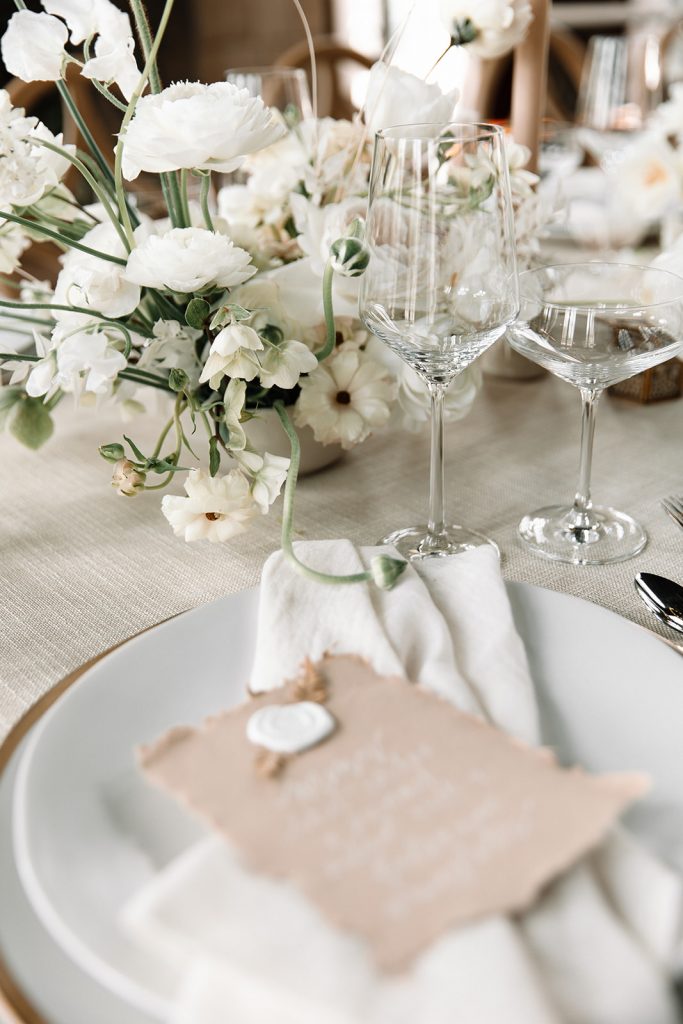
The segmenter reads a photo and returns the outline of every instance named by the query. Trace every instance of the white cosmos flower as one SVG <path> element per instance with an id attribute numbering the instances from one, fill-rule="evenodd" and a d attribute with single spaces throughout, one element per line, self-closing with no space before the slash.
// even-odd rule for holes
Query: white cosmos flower
<path id="1" fill-rule="evenodd" d="M 56 81 L 60 79 L 68 34 L 64 23 L 50 14 L 21 10 L 13 14 L 10 19 L 0 45 L 3 62 L 8 72 L 26 82 L 39 81 Z"/>
<path id="2" fill-rule="evenodd" d="M 236 169 L 241 163 L 245 155 L 270 145 L 285 134 L 286 129 L 260 99 L 251 97 L 248 92 L 226 82 L 219 82 L 208 85 L 187 82 L 175 84 L 158 93 L 141 97 L 124 137 L 123 174 L 129 180 L 135 179 L 141 171 L 162 172 L 185 168 L 199 168 L 226 173 Z"/>
<path id="3" fill-rule="evenodd" d="M 529 0 L 440 0 L 441 15 L 453 42 L 466 44 L 473 54 L 485 59 L 497 58 L 510 51 L 523 40 L 533 19 L 533 14 Z"/>
<path id="4" fill-rule="evenodd" d="M 248 382 L 258 375 L 260 369 L 258 360 L 254 353 L 263 349 L 264 345 L 254 329 L 244 324 L 234 323 L 222 329 L 212 342 L 208 358 L 199 379 L 200 383 L 210 381 L 211 387 L 217 389 L 223 376 L 237 377 Z"/>
<path id="5" fill-rule="evenodd" d="M 267 345 L 263 356 L 259 358 L 260 366 L 258 376 L 263 386 L 269 388 L 275 386 L 286 389 L 293 388 L 298 382 L 301 375 L 315 370 L 318 364 L 316 357 L 304 343 L 294 339 L 281 341 L 279 344 Z"/>
<path id="6" fill-rule="evenodd" d="M 340 443 L 346 450 L 365 440 L 371 431 L 386 424 L 391 414 L 391 404 L 396 396 L 397 386 L 384 367 L 359 349 L 345 350 L 342 345 L 334 354 L 318 366 L 315 372 L 301 380 L 301 393 L 294 408 L 295 423 L 299 426 L 311 426 L 316 440 L 325 444 Z"/>
<path id="7" fill-rule="evenodd" d="M 250 255 L 244 250 L 236 246 L 223 234 L 200 228 L 174 228 L 161 235 L 151 235 L 130 252 L 125 275 L 128 281 L 138 284 L 188 294 L 212 287 L 231 288 L 251 278 L 257 269 L 250 263 Z"/>
<path id="8" fill-rule="evenodd" d="M 75 152 L 75 147 L 63 144 L 61 134 L 55 136 L 40 122 L 34 117 L 26 117 L 22 108 L 13 108 L 7 90 L 0 90 L 0 208 L 11 206 L 28 206 L 37 203 L 49 191 L 57 186 L 69 166 L 67 156 L 49 150 L 39 143 L 44 141 L 60 147 L 71 155 Z"/>
<path id="9" fill-rule="evenodd" d="M 254 500 L 264 515 L 268 513 L 270 507 L 279 495 L 287 474 L 291 459 L 280 456 L 276 456 L 266 451 L 262 456 L 254 451 L 244 450 L 235 456 L 244 469 L 252 477 L 251 492 Z"/>
<path id="10" fill-rule="evenodd" d="M 252 496 L 249 480 L 240 469 L 231 470 L 227 475 L 212 477 L 204 470 L 194 469 L 189 472 L 184 484 L 187 497 L 166 495 L 162 500 L 162 512 L 172 527 L 176 536 L 183 536 L 187 542 L 205 539 L 213 543 L 223 542 L 245 531 L 259 509 Z"/>
<path id="11" fill-rule="evenodd" d="M 55 286 L 55 304 L 78 306 L 100 312 L 109 317 L 118 318 L 132 313 L 140 303 L 141 288 L 127 279 L 125 275 L 126 267 L 106 259 L 102 259 L 76 249 L 70 249 L 62 258 L 62 267 Z M 122 258 L 127 254 L 124 245 L 112 224 L 108 221 L 91 229 L 82 239 L 83 243 L 98 251 Z M 54 317 L 61 322 L 77 323 L 86 321 L 88 315 L 57 310 Z"/>
<path id="12" fill-rule="evenodd" d="M 445 94 L 437 84 L 430 84 L 407 72 L 379 61 L 373 66 L 370 73 L 364 109 L 365 122 L 370 133 L 395 125 L 413 123 L 444 123 L 451 120 L 458 95 L 457 88 Z"/>

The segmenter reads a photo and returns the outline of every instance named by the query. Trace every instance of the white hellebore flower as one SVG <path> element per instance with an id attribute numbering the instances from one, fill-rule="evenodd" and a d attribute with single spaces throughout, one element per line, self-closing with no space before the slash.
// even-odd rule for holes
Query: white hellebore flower
<path id="1" fill-rule="evenodd" d="M 263 350 L 264 346 L 256 331 L 244 324 L 234 323 L 222 329 L 212 342 L 208 358 L 199 379 L 200 384 L 210 380 L 211 387 L 217 389 L 223 376 L 237 377 L 245 381 L 250 381 L 259 374 L 260 367 L 254 352 Z"/>
<path id="2" fill-rule="evenodd" d="M 301 375 L 315 370 L 318 364 L 316 357 L 305 344 L 297 340 L 284 340 L 278 344 L 267 345 L 265 353 L 260 359 L 259 377 L 263 386 L 267 388 L 275 386 L 286 389 L 291 389 L 297 384 Z"/>
<path id="3" fill-rule="evenodd" d="M 233 244 L 225 235 L 200 228 L 174 228 L 161 235 L 150 235 L 130 253 L 125 274 L 128 281 L 154 288 L 159 288 L 187 294 L 211 287 L 229 288 L 240 284 L 252 277 L 256 270 L 251 261 L 249 253 Z"/>
<path id="4" fill-rule="evenodd" d="M 472 53 L 481 58 L 490 59 L 500 57 L 518 45 L 524 38 L 533 18 L 533 14 L 529 0 L 440 0 L 441 13 L 454 45 L 465 44 Z"/>
<path id="5" fill-rule="evenodd" d="M 254 500 L 264 515 L 268 513 L 270 507 L 279 495 L 287 474 L 291 459 L 281 456 L 276 456 L 266 451 L 262 456 L 256 452 L 245 450 L 236 455 L 238 461 L 252 478 L 251 492 Z"/>
<path id="6" fill-rule="evenodd" d="M 458 95 L 457 88 L 444 94 L 438 84 L 429 84 L 416 76 L 379 61 L 371 69 L 364 108 L 365 122 L 370 133 L 395 125 L 411 123 L 443 123 L 451 120 Z"/>
<path id="7" fill-rule="evenodd" d="M 206 539 L 213 543 L 222 542 L 246 531 L 249 522 L 257 512 L 258 508 L 252 496 L 248 479 L 240 469 L 231 470 L 227 475 L 212 477 L 204 470 L 193 469 L 189 473 L 184 485 L 187 497 L 167 495 L 162 499 L 162 512 L 172 527 L 176 536 L 183 536 L 187 542 Z"/>
<path id="8" fill-rule="evenodd" d="M 158 93 L 141 97 L 124 137 L 123 174 L 129 180 L 135 179 L 141 171 L 163 172 L 186 168 L 214 170 L 226 173 L 236 169 L 246 155 L 270 145 L 283 136 L 287 130 L 259 97 L 252 98 L 247 91 L 226 82 L 207 84 L 185 82 L 175 84 Z"/>
<path id="9" fill-rule="evenodd" d="M 56 81 L 60 79 L 68 34 L 64 23 L 50 14 L 21 10 L 13 14 L 0 44 L 3 62 L 8 72 L 26 82 L 39 81 Z"/>
<path id="10" fill-rule="evenodd" d="M 385 425 L 390 417 L 392 403 L 396 396 L 397 386 L 384 367 L 356 348 L 346 352 L 342 345 L 335 354 L 320 364 L 315 372 L 301 381 L 301 393 L 294 409 L 294 418 L 297 426 L 311 426 L 316 440 L 324 444 L 339 443 L 346 450 L 366 439 L 372 429 Z"/>
<path id="11" fill-rule="evenodd" d="M 125 276 L 126 268 L 120 264 L 85 253 L 77 249 L 71 249 L 62 258 L 62 267 L 55 286 L 55 303 L 61 305 L 72 305 L 94 310 L 113 318 L 125 316 L 133 312 L 139 304 L 141 292 L 139 285 L 131 282 Z M 119 257 L 126 257 L 126 249 L 110 221 L 97 225 L 82 238 L 84 244 L 98 251 Z M 55 311 L 55 318 L 62 322 L 77 322 L 87 320 L 87 314 L 70 313 L 65 311 Z"/>

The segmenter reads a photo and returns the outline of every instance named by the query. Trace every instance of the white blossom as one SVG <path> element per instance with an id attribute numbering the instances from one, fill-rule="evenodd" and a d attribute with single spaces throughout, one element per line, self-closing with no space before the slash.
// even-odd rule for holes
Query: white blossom
<path id="1" fill-rule="evenodd" d="M 249 254 L 235 245 L 223 234 L 200 228 L 174 228 L 161 235 L 151 235 L 145 239 L 130 253 L 125 274 L 127 280 L 138 284 L 187 294 L 213 287 L 229 288 L 240 284 L 252 277 L 256 270 L 250 262 Z"/>
<path id="2" fill-rule="evenodd" d="M 226 475 L 212 477 L 202 469 L 192 469 L 183 484 L 187 497 L 167 495 L 162 499 L 162 512 L 172 527 L 175 535 L 184 537 L 187 542 L 205 539 L 213 543 L 220 543 L 246 531 L 251 519 L 258 513 L 258 506 L 252 496 L 249 479 L 240 469 L 233 469 Z"/>
<path id="3" fill-rule="evenodd" d="M 34 117 L 26 117 L 22 108 L 13 108 L 7 90 L 0 90 L 0 208 L 11 206 L 23 207 L 35 204 L 50 190 L 56 187 L 69 166 L 67 156 L 52 151 L 41 145 L 41 140 L 60 147 L 67 153 L 73 154 L 76 147 L 63 144 L 61 134 L 55 136 L 40 122 Z"/>
<path id="4" fill-rule="evenodd" d="M 325 444 L 340 443 L 346 450 L 366 439 L 372 430 L 387 424 L 391 413 L 391 403 L 395 400 L 397 389 L 396 384 L 384 367 L 359 349 L 345 350 L 343 344 L 333 355 L 319 365 L 315 372 L 301 380 L 301 393 L 294 408 L 294 421 L 299 426 L 311 426 L 316 440 Z"/>
<path id="5" fill-rule="evenodd" d="M 241 422 L 246 396 L 246 384 L 244 380 L 237 378 L 231 378 L 223 398 L 224 410 L 224 423 L 228 430 L 228 438 L 227 445 L 233 452 L 245 450 L 247 441 L 244 428 Z"/>
<path id="6" fill-rule="evenodd" d="M 20 264 L 21 256 L 30 245 L 30 241 L 19 225 L 12 222 L 0 222 L 0 273 L 9 274 L 13 273 Z"/>
<path id="7" fill-rule="evenodd" d="M 298 340 L 290 339 L 282 341 L 278 344 L 267 345 L 263 356 L 259 358 L 260 366 L 258 376 L 263 386 L 268 388 L 277 386 L 286 389 L 291 389 L 298 383 L 300 376 L 313 370 L 317 367 L 318 361 L 307 345 Z"/>
<path id="8" fill-rule="evenodd" d="M 246 155 L 273 143 L 285 133 L 285 128 L 259 98 L 252 98 L 248 92 L 226 82 L 219 82 L 208 85 L 186 82 L 175 84 L 158 93 L 141 97 L 124 137 L 123 172 L 128 181 L 135 179 L 141 171 L 162 172 L 186 168 L 198 168 L 226 173 L 236 169 Z"/>
<path id="9" fill-rule="evenodd" d="M 416 76 L 380 61 L 371 68 L 364 110 L 366 124 L 369 132 L 374 133 L 381 129 L 404 124 L 435 123 L 446 123 L 451 120 L 458 95 L 457 89 L 444 94 L 438 84 L 426 82 Z"/>
<path id="10" fill-rule="evenodd" d="M 201 331 L 190 327 L 175 320 L 166 320 L 160 319 L 155 322 L 152 329 L 153 339 L 147 342 L 141 354 L 137 365 L 151 372 L 162 370 L 167 371 L 174 368 L 183 370 L 187 375 L 193 388 L 198 383 L 201 365 L 196 352 L 196 342 L 202 335 Z"/>
<path id="11" fill-rule="evenodd" d="M 4 65 L 8 72 L 26 82 L 39 81 L 56 81 L 60 79 L 68 34 L 64 23 L 50 14 L 21 10 L 14 13 L 10 19 L 0 45 Z"/>
<path id="12" fill-rule="evenodd" d="M 83 391 L 101 395 L 109 394 L 113 383 L 120 371 L 126 368 L 127 362 L 123 354 L 112 345 L 110 337 L 104 332 L 96 330 L 65 333 L 63 328 L 59 326 L 54 329 L 49 344 L 43 339 L 42 349 L 50 348 L 49 353 L 39 362 L 35 364 L 26 384 L 27 393 L 35 397 L 52 393 L 57 388 L 78 395 Z"/>
<path id="13" fill-rule="evenodd" d="M 252 479 L 251 488 L 252 497 L 264 515 L 268 513 L 270 507 L 279 495 L 287 474 L 291 459 L 281 456 L 277 456 L 267 452 L 262 455 L 249 450 L 244 450 L 236 455 L 237 460 Z"/>
<path id="14" fill-rule="evenodd" d="M 479 58 L 490 59 L 500 57 L 514 48 L 523 40 L 533 19 L 533 14 L 529 0 L 440 0 L 441 15 L 453 42 L 466 44 L 468 49 Z"/>
<path id="15" fill-rule="evenodd" d="M 264 348 L 263 343 L 254 329 L 245 324 L 235 323 L 224 327 L 213 340 L 208 358 L 199 379 L 201 383 L 209 381 L 213 389 L 218 387 L 223 376 L 238 377 L 248 382 L 258 375 L 260 369 L 258 360 L 254 353 Z"/>
<path id="16" fill-rule="evenodd" d="M 141 292 L 140 286 L 132 282 L 125 275 L 126 267 L 106 259 L 100 258 L 73 248 L 62 257 L 62 267 L 55 286 L 55 304 L 78 306 L 100 312 L 106 316 L 116 318 L 128 315 L 136 309 L 140 302 Z M 127 255 L 124 245 L 113 225 L 108 221 L 91 229 L 82 239 L 83 244 L 98 251 L 122 258 Z M 87 314 L 72 313 L 64 311 L 55 311 L 55 318 L 61 322 L 79 323 L 87 321 Z"/>
<path id="17" fill-rule="evenodd" d="M 649 223 L 661 217 L 667 210 L 680 202 L 683 197 L 683 169 L 680 156 L 672 148 L 665 139 L 658 139 L 648 134 L 624 151 L 622 158 L 608 176 L 610 191 L 616 204 L 629 216 L 643 223 Z"/>

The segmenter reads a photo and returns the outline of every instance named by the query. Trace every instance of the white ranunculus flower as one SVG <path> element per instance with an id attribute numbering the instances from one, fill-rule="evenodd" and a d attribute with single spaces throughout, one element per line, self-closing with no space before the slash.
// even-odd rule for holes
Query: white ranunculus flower
<path id="1" fill-rule="evenodd" d="M 244 450 L 236 455 L 237 460 L 252 479 L 251 492 L 254 500 L 264 515 L 268 513 L 270 507 L 279 495 L 287 474 L 291 459 L 280 456 L 276 456 L 266 452 L 262 455 L 250 450 Z"/>
<path id="2" fill-rule="evenodd" d="M 0 273 L 7 274 L 13 273 L 20 264 L 21 256 L 30 245 L 30 241 L 18 225 L 8 221 L 0 225 Z"/>
<path id="3" fill-rule="evenodd" d="M 172 527 L 176 536 L 183 536 L 187 542 L 205 539 L 213 543 L 222 542 L 246 531 L 250 520 L 258 513 L 258 507 L 252 495 L 249 480 L 240 469 L 231 470 L 227 475 L 212 477 L 204 470 L 194 469 L 189 472 L 184 484 L 187 497 L 167 495 L 162 499 L 162 512 Z"/>
<path id="4" fill-rule="evenodd" d="M 68 34 L 64 23 L 50 14 L 21 10 L 13 14 L 0 44 L 3 62 L 8 72 L 26 82 L 39 81 L 56 81 L 60 79 Z"/>
<path id="5" fill-rule="evenodd" d="M 644 223 L 649 223 L 658 219 L 670 208 L 681 202 L 683 195 L 683 171 L 679 156 L 666 141 L 649 135 L 626 149 L 619 163 L 609 175 L 610 189 L 614 202 L 632 217 Z"/>
<path id="6" fill-rule="evenodd" d="M 130 253 L 125 274 L 128 280 L 137 284 L 187 294 L 215 287 L 230 288 L 245 282 L 256 272 L 246 251 L 236 246 L 223 234 L 200 228 L 174 228 L 161 235 L 150 235 Z"/>
<path id="7" fill-rule="evenodd" d="M 279 344 L 266 346 L 265 354 L 260 358 L 259 378 L 263 386 L 268 388 L 277 386 L 286 389 L 293 388 L 298 382 L 301 375 L 315 370 L 318 364 L 316 357 L 304 343 L 296 340 L 284 340 Z"/>
<path id="8" fill-rule="evenodd" d="M 77 249 L 70 249 L 62 258 L 62 267 L 55 286 L 55 304 L 79 306 L 97 311 L 114 318 L 125 316 L 133 312 L 140 303 L 141 287 L 127 279 L 124 266 L 83 252 Z M 82 238 L 83 243 L 98 251 L 122 258 L 126 256 L 126 250 L 113 225 L 108 221 L 95 226 Z M 61 322 L 85 322 L 88 315 L 57 310 L 54 317 Z"/>
<path id="9" fill-rule="evenodd" d="M 438 85 L 427 83 L 416 76 L 379 61 L 371 69 L 364 109 L 365 121 L 369 131 L 374 133 L 381 129 L 397 125 L 413 123 L 446 123 L 451 120 L 458 95 L 457 89 L 444 94 Z"/>
<path id="10" fill-rule="evenodd" d="M 390 418 L 392 403 L 396 397 L 397 385 L 384 367 L 359 349 L 345 350 L 343 344 L 334 354 L 318 366 L 315 372 L 301 380 L 301 393 L 294 408 L 294 421 L 299 426 L 311 426 L 315 439 L 323 444 L 340 443 L 343 448 L 348 449 L 365 440 L 373 429 L 384 426 Z"/>
<path id="11" fill-rule="evenodd" d="M 489 59 L 500 57 L 514 48 L 523 40 L 533 19 L 533 14 L 529 0 L 440 0 L 440 7 L 443 20 L 454 44 L 464 44 L 478 57 Z"/>
<path id="12" fill-rule="evenodd" d="M 208 85 L 186 82 L 173 85 L 156 94 L 151 94 L 141 98 L 123 139 L 123 174 L 129 180 L 135 179 L 141 171 L 163 172 L 186 168 L 214 170 L 226 173 L 237 169 L 246 155 L 272 144 L 285 134 L 285 128 L 259 98 L 250 97 L 248 92 L 226 82 L 219 82 Z"/>
<path id="13" fill-rule="evenodd" d="M 258 360 L 254 352 L 263 350 L 264 345 L 257 333 L 250 327 L 244 324 L 234 323 L 223 328 L 212 342 L 208 358 L 199 379 L 200 384 L 210 380 L 211 388 L 217 389 L 223 376 L 237 377 L 245 381 L 253 380 L 259 373 L 260 369 Z"/>

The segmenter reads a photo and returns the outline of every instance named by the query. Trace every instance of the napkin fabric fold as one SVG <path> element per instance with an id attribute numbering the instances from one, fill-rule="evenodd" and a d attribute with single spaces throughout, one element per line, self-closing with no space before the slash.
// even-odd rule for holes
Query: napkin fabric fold
<path id="1" fill-rule="evenodd" d="M 678 947 L 683 899 L 680 879 L 618 829 L 595 854 L 564 875 L 520 921 L 495 916 L 443 935 L 402 977 L 388 979 L 377 972 L 360 942 L 332 927 L 293 885 L 249 874 L 226 842 L 213 836 L 198 843 L 160 873 L 124 909 L 123 924 L 130 935 L 177 967 L 179 982 L 171 1024 L 371 1024 L 625 1024 L 675 1024 L 679 1019 L 666 975 Z M 273 689 L 295 675 L 304 656 L 317 660 L 326 652 L 360 654 L 379 672 L 416 681 L 528 743 L 539 743 L 538 711 L 523 645 L 517 633 L 494 549 L 481 548 L 458 556 L 412 563 L 393 591 L 382 591 L 371 585 L 324 586 L 305 579 L 278 552 L 267 561 L 262 580 L 256 657 L 250 686 L 254 691 Z M 356 550 L 347 540 L 298 544 L 298 556 L 315 568 L 339 574 L 362 571 L 379 549 Z"/>

